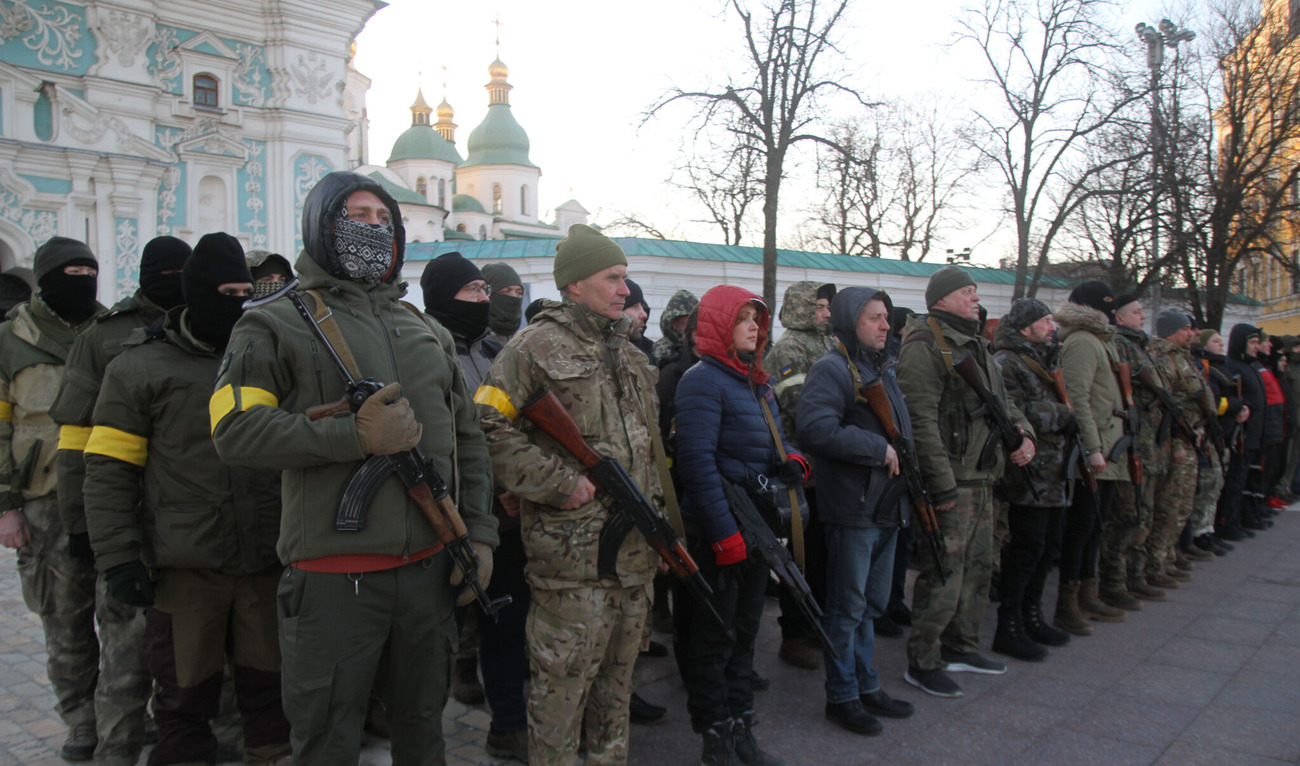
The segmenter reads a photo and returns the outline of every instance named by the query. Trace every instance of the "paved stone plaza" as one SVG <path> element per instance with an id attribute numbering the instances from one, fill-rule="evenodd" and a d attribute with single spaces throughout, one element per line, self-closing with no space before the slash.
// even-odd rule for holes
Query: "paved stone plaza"
<path id="1" fill-rule="evenodd" d="M 1275 528 L 1239 545 L 1230 556 L 1197 566 L 1194 580 L 1118 625 L 1095 623 L 1096 633 L 1057 650 L 1043 663 L 1010 662 L 1010 673 L 996 677 L 955 674 L 966 695 L 953 701 L 928 697 L 904 683 L 905 656 L 903 639 L 879 639 L 877 663 L 886 691 L 917 704 L 917 714 L 907 721 L 886 721 L 883 736 L 858 738 L 823 720 L 822 674 L 794 669 L 777 660 L 776 603 L 770 599 L 760 641 L 759 670 L 773 682 L 757 699 L 762 744 L 792 765 L 887 763 L 891 766 L 959 764 L 1167 764 L 1171 766 L 1300 764 L 1300 512 L 1279 516 Z M 60 764 L 57 752 L 64 736 L 45 677 L 42 635 L 38 621 L 24 608 L 11 553 L 0 554 L 0 764 Z M 637 670 L 642 695 L 671 709 L 664 724 L 633 728 L 631 764 L 643 766 L 698 764 L 700 739 L 689 730 L 684 691 L 671 658 L 643 661 Z M 484 709 L 469 709 L 452 701 L 444 717 L 451 766 L 496 763 L 481 750 L 489 719 Z M 390 763 L 384 742 L 368 746 L 362 763 L 378 766 Z M 986 648 L 993 632 L 994 609 L 989 609 L 983 634 Z"/>

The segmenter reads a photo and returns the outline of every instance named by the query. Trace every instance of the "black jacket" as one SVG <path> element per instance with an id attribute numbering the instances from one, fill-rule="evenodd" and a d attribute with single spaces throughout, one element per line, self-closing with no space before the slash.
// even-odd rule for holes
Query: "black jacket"
<path id="1" fill-rule="evenodd" d="M 1253 334 L 1257 335 L 1260 330 L 1252 325 L 1242 323 L 1234 326 L 1231 331 L 1226 358 L 1225 373 L 1230 380 L 1240 375 L 1242 386 L 1242 398 L 1244 405 L 1250 408 L 1250 415 L 1245 425 L 1246 450 L 1254 450 L 1262 448 L 1266 405 L 1266 398 L 1262 379 L 1254 366 L 1254 359 L 1245 354 L 1248 337 Z"/>

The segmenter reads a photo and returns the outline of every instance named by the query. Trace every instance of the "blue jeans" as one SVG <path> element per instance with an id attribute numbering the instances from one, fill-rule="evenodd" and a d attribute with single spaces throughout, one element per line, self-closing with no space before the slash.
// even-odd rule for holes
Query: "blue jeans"
<path id="1" fill-rule="evenodd" d="M 833 524 L 826 524 L 827 557 L 827 593 L 823 626 L 839 656 L 835 659 L 826 653 L 826 694 L 828 703 L 841 703 L 858 699 L 861 694 L 875 692 L 880 687 L 876 671 L 872 666 L 875 642 L 873 620 L 886 611 L 893 579 L 893 567 L 897 529 L 856 528 Z"/>

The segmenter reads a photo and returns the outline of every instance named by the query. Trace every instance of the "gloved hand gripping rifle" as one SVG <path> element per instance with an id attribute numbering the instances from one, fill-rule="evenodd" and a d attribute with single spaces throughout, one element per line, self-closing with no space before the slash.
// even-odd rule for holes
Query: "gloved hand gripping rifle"
<path id="1" fill-rule="evenodd" d="M 378 488 L 393 473 L 397 474 L 464 576 L 464 582 L 472 589 L 483 612 L 495 621 L 499 610 L 513 601 L 509 595 L 493 600 L 489 597 L 479 579 L 480 560 L 474 550 L 465 524 L 449 494 L 446 483 L 431 460 L 426 459 L 418 445 L 404 452 L 390 455 L 372 455 L 358 466 L 349 478 L 337 509 L 335 528 L 342 532 L 361 531 L 369 504 Z M 258 307 L 283 297 L 288 298 L 331 358 L 345 385 L 345 396 L 339 401 L 310 408 L 305 412 L 312 421 L 349 411 L 355 413 L 368 398 L 386 385 L 372 378 L 356 379 L 320 325 L 331 314 L 327 313 L 319 320 L 308 310 L 297 290 L 299 281 L 296 277 L 278 292 L 261 299 L 245 302 L 245 309 Z"/>

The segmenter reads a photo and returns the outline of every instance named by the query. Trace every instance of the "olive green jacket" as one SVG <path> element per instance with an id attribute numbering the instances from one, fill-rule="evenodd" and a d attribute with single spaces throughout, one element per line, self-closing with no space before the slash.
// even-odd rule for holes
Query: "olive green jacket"
<path id="1" fill-rule="evenodd" d="M 1001 478 L 1007 463 L 1006 447 L 999 441 L 993 465 L 982 470 L 979 466 L 981 454 L 993 430 L 986 416 L 972 416 L 983 404 L 972 388 L 951 373 L 923 315 L 910 317 L 905 327 L 896 368 L 911 419 L 918 462 L 934 503 L 939 505 L 955 500 L 958 486 L 991 486 Z M 1001 371 L 986 340 L 978 336 L 967 335 L 941 321 L 938 325 L 955 358 L 965 351 L 971 351 L 982 372 L 985 385 L 999 397 L 1009 417 L 1030 438 L 1034 437 L 1033 427 L 1008 397 Z"/>
<path id="2" fill-rule="evenodd" d="M 1121 406 L 1121 396 L 1112 365 L 1116 360 L 1114 341 L 1115 331 L 1101 311 L 1067 301 L 1053 314 L 1059 326 L 1058 335 L 1061 345 L 1059 360 L 1084 443 L 1090 455 L 1100 452 L 1108 461 L 1104 470 L 1097 475 L 1097 479 L 1129 481 L 1126 461 L 1122 458 L 1110 462 L 1111 450 L 1124 434 L 1123 422 L 1115 413 Z"/>
<path id="3" fill-rule="evenodd" d="M 85 471 L 83 450 L 91 431 L 93 411 L 107 366 L 125 347 L 125 342 L 136 329 L 145 327 L 163 315 L 164 311 L 138 291 L 133 295 L 120 301 L 107 312 L 95 318 L 78 335 L 69 352 L 62 382 L 49 414 L 60 427 L 56 463 L 60 517 L 66 533 L 86 533 L 83 493 Z"/>
<path id="4" fill-rule="evenodd" d="M 107 366 L 93 415 L 94 428 L 84 450 L 86 523 L 100 572 L 137 559 L 157 569 L 212 569 L 234 574 L 259 572 L 277 564 L 274 546 L 278 535 L 280 508 L 279 475 L 275 471 L 232 468 L 219 460 L 209 433 L 208 402 L 220 360 L 212 348 L 193 338 L 184 326 L 183 307 L 170 312 L 164 334 L 159 328 L 137 330 L 125 343 L 121 354 Z"/>
<path id="5" fill-rule="evenodd" d="M 60 430 L 48 413 L 63 378 L 64 366 L 78 329 L 58 317 L 37 295 L 10 311 L 7 321 L 0 325 L 0 510 L 19 508 L 25 500 L 45 497 L 56 493 L 56 473 L 53 465 Z"/>
<path id="6" fill-rule="evenodd" d="M 283 470 L 283 513 L 278 551 L 283 563 L 332 556 L 363 554 L 409 555 L 440 546 L 440 539 L 396 474 L 390 475 L 372 496 L 364 528 L 351 533 L 335 529 L 336 512 L 350 474 L 367 456 L 362 450 L 352 412 L 312 421 L 305 410 L 340 400 L 345 393 L 341 376 L 304 320 L 286 298 L 244 313 L 232 334 L 210 404 L 213 435 L 220 458 L 235 465 Z M 473 540 L 496 546 L 498 525 L 491 511 L 492 474 L 486 446 L 450 333 L 434 320 L 400 302 L 406 284 L 367 285 L 334 278 L 304 254 L 296 262 L 302 290 L 319 289 L 363 376 L 400 385 L 423 429 L 419 447 L 445 479 Z M 309 309 L 316 308 L 313 298 L 304 296 Z"/>
<path id="7" fill-rule="evenodd" d="M 498 483 L 521 498 L 521 531 L 528 560 L 525 573 L 532 587 L 551 589 L 606 585 L 597 572 L 598 537 L 609 513 L 600 497 L 574 510 L 561 509 L 586 470 L 577 459 L 517 412 L 532 397 L 549 387 L 575 422 L 586 441 L 600 454 L 620 461 L 649 501 L 658 509 L 663 509 L 663 496 L 653 454 L 650 429 L 657 428 L 657 399 L 647 357 L 627 342 L 625 319 L 613 323 L 574 303 L 545 302 L 543 310 L 498 355 L 475 399 L 486 406 L 482 422 L 489 443 Z M 635 529 L 623 540 L 617 559 L 618 584 L 625 587 L 651 582 L 659 558 Z"/>

